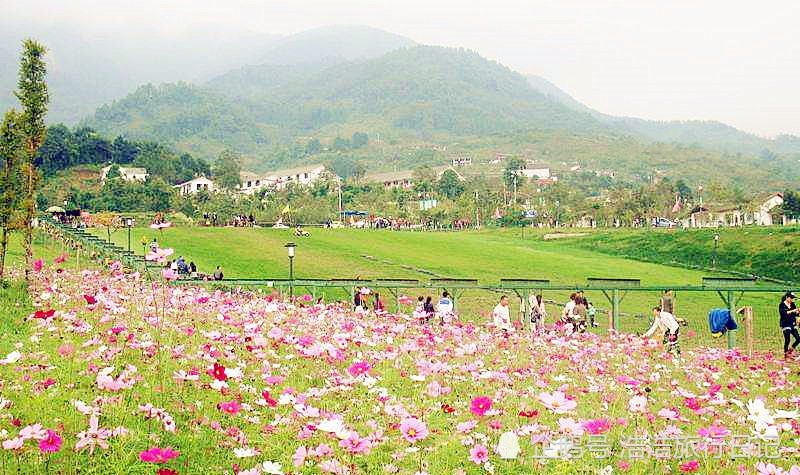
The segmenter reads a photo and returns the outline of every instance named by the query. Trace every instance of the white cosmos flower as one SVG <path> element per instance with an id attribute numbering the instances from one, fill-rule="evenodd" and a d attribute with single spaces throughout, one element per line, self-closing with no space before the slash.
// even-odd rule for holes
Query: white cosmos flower
<path id="1" fill-rule="evenodd" d="M 281 464 L 275 462 L 269 461 L 265 461 L 262 465 L 262 472 L 268 474 L 279 475 L 283 475 Z"/>
<path id="2" fill-rule="evenodd" d="M 244 458 L 251 457 L 257 455 L 257 453 L 255 449 L 248 447 L 242 447 L 233 449 L 234 455 L 238 458 Z"/>

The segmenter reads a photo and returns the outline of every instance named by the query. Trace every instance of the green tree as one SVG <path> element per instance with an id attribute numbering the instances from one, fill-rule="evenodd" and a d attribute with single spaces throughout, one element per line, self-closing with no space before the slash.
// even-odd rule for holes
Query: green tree
<path id="1" fill-rule="evenodd" d="M 800 217 L 800 194 L 797 193 L 791 190 L 787 190 L 784 192 L 783 203 L 781 208 L 788 218 L 796 218 Z"/>
<path id="2" fill-rule="evenodd" d="M 450 199 L 455 199 L 463 193 L 465 188 L 463 184 L 457 175 L 453 170 L 446 170 L 439 179 L 438 188 L 440 193 Z"/>
<path id="3" fill-rule="evenodd" d="M 2 158 L 2 169 L 0 169 L 0 187 L 2 191 L 0 195 L 0 224 L 2 231 L 0 238 L 0 278 L 4 273 L 4 265 L 9 233 L 13 228 L 13 218 L 18 205 L 22 184 L 20 173 L 21 158 L 21 137 L 17 128 L 18 114 L 12 109 L 6 113 L 0 131 L 0 158 Z"/>
<path id="4" fill-rule="evenodd" d="M 19 74 L 18 90 L 15 94 L 22 106 L 22 112 L 19 118 L 20 129 L 22 133 L 22 143 L 24 162 L 24 198 L 22 206 L 24 210 L 23 224 L 25 229 L 26 275 L 26 283 L 30 288 L 31 282 L 31 273 L 33 261 L 32 246 L 33 229 L 32 222 L 36 212 L 35 192 L 39 182 L 39 174 L 34 162 L 39 148 L 44 141 L 46 130 L 44 120 L 47 110 L 49 99 L 47 87 L 45 82 L 46 68 L 43 57 L 46 53 L 46 48 L 38 43 L 29 39 L 24 42 Z"/>
<path id="5" fill-rule="evenodd" d="M 515 188 L 520 189 L 522 186 L 524 179 L 520 176 L 519 171 L 525 167 L 525 161 L 519 158 L 509 158 L 503 174 L 503 179 L 506 185 L 507 189 L 512 190 Z"/>
<path id="6" fill-rule="evenodd" d="M 242 184 L 240 176 L 241 168 L 241 158 L 239 154 L 230 150 L 225 150 L 219 155 L 214 163 L 213 176 L 219 187 L 224 190 L 232 191 Z"/>

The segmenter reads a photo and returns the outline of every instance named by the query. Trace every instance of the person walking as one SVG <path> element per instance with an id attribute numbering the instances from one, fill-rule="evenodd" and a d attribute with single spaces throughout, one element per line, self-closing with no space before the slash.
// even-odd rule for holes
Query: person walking
<path id="1" fill-rule="evenodd" d="M 791 292 L 787 292 L 784 296 L 779 306 L 780 324 L 784 338 L 784 357 L 788 358 L 800 343 L 800 335 L 796 327 L 796 323 L 797 317 L 800 312 L 793 300 L 794 296 Z M 790 336 L 794 336 L 794 344 L 789 349 Z"/>
<path id="2" fill-rule="evenodd" d="M 531 294 L 529 298 L 529 306 L 531 310 L 531 319 L 530 324 L 532 330 L 541 331 L 544 329 L 544 320 L 547 316 L 546 309 L 541 295 L 537 295 Z"/>

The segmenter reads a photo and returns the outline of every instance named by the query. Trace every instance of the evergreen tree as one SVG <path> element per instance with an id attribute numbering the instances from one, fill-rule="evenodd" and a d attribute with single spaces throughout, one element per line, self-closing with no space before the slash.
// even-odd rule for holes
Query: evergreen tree
<path id="1" fill-rule="evenodd" d="M 21 155 L 21 138 L 18 128 L 18 114 L 12 109 L 6 113 L 0 131 L 0 157 L 2 161 L 2 169 L 0 169 L 0 225 L 2 229 L 0 239 L 0 278 L 4 273 L 4 265 L 9 233 L 13 228 L 13 218 L 18 207 L 22 183 L 20 175 Z"/>
<path id="2" fill-rule="evenodd" d="M 19 74 L 18 90 L 15 94 L 22 106 L 22 112 L 19 118 L 19 124 L 22 135 L 22 144 L 24 164 L 23 224 L 25 229 L 26 275 L 26 283 L 30 288 L 31 282 L 31 272 L 33 263 L 32 246 L 33 229 L 32 224 L 36 211 L 35 193 L 39 182 L 39 174 L 34 162 L 39 148 L 44 141 L 46 130 L 44 120 L 47 110 L 49 100 L 47 86 L 45 82 L 46 68 L 43 57 L 46 53 L 46 48 L 38 43 L 29 39 L 24 42 Z"/>

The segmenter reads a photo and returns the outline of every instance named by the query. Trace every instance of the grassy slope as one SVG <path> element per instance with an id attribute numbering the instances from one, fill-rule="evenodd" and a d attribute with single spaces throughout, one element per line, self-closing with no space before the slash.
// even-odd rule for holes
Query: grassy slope
<path id="1" fill-rule="evenodd" d="M 426 282 L 432 275 L 413 269 L 423 269 L 443 277 L 477 278 L 481 284 L 496 284 L 502 278 L 545 278 L 554 283 L 583 287 L 587 277 L 640 278 L 643 286 L 667 286 L 700 285 L 703 276 L 711 275 L 708 271 L 690 270 L 606 255 L 599 252 L 577 248 L 586 241 L 543 241 L 540 234 L 528 234 L 523 240 L 520 231 L 497 230 L 455 233 L 424 233 L 354 230 L 313 230 L 309 238 L 294 238 L 288 230 L 211 228 L 173 228 L 165 231 L 160 241 L 164 247 L 172 247 L 188 261 L 193 260 L 201 271 L 211 272 L 216 265 L 222 265 L 227 278 L 284 278 L 288 276 L 288 259 L 284 244 L 291 240 L 298 244 L 294 265 L 295 278 L 414 278 Z M 724 306 L 715 292 L 678 292 L 678 313 L 688 319 L 700 338 L 708 342 L 706 316 L 710 308 Z M 648 324 L 649 308 L 658 301 L 659 293 L 652 291 L 635 291 L 623 296 L 623 330 L 644 332 Z M 747 293 L 738 304 L 754 306 L 757 325 L 755 334 L 765 345 L 775 340 L 774 311 L 778 298 L 777 294 L 759 294 Z M 478 318 L 493 306 L 498 294 L 486 291 L 466 292 L 458 302 L 466 318 Z M 600 308 L 606 309 L 611 306 L 601 291 L 591 291 L 586 295 Z M 570 291 L 546 291 L 544 298 L 561 304 L 568 299 Z M 134 242 L 143 234 L 150 239 L 159 233 L 148 229 L 134 231 Z M 111 237 L 126 246 L 127 235 L 121 230 Z M 438 290 L 427 288 L 407 292 L 431 295 Z M 551 305 L 550 313 L 561 311 Z M 344 296 L 329 293 L 328 298 Z"/>
<path id="2" fill-rule="evenodd" d="M 597 251 L 607 254 L 654 262 L 669 263 L 674 262 L 682 265 L 710 267 L 713 259 L 714 247 L 714 234 L 719 232 L 720 238 L 717 247 L 717 268 L 786 281 L 800 282 L 800 226 L 774 226 L 770 227 L 749 227 L 741 229 L 727 228 L 695 230 L 642 230 L 603 232 L 594 234 L 590 237 L 575 240 L 576 245 L 584 249 Z"/>

